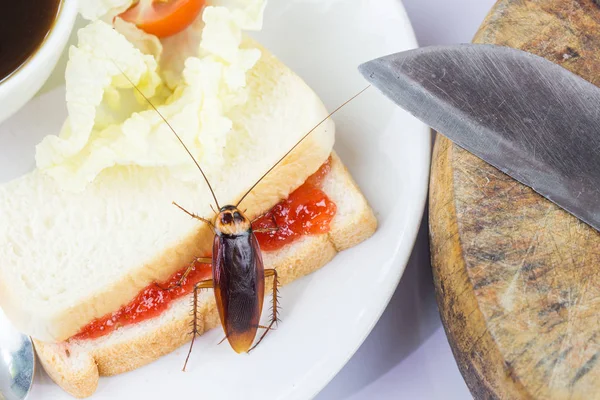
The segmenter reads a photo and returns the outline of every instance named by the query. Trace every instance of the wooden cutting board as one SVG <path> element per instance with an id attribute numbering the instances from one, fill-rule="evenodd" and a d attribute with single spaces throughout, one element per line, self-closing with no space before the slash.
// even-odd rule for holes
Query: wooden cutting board
<path id="1" fill-rule="evenodd" d="M 458 365 L 475 398 L 520 399 L 600 399 L 600 234 L 517 182 L 439 136 L 434 151 L 430 195 L 430 229 L 435 286 L 442 319 Z M 499 44 L 522 49 L 543 56 L 600 86 L 600 0 L 499 0 L 484 22 L 474 42 Z"/>

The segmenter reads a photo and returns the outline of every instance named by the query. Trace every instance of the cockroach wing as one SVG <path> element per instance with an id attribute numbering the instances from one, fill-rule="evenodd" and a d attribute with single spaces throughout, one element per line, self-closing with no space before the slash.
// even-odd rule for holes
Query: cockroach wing
<path id="1" fill-rule="evenodd" d="M 215 235 L 213 246 L 213 270 L 214 292 L 217 306 L 222 325 L 231 347 L 238 353 L 247 352 L 250 348 L 255 338 L 259 323 L 264 299 L 264 266 L 258 241 L 252 232 L 248 232 L 241 235 Z"/>

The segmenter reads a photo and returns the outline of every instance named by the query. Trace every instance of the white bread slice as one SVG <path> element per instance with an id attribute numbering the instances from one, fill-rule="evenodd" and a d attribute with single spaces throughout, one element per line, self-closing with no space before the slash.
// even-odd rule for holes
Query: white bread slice
<path id="1" fill-rule="evenodd" d="M 189 334 L 190 316 L 190 295 L 177 301 L 160 316 L 133 326 L 122 328 L 100 339 L 58 344 L 47 344 L 35 340 L 36 351 L 42 364 L 52 379 L 71 395 L 81 398 L 92 395 L 96 389 L 99 377 L 123 373 L 147 364 L 176 349 L 191 339 Z M 333 154 L 332 169 L 323 183 L 323 189 L 338 207 L 329 234 L 305 237 L 275 252 L 263 252 L 265 268 L 277 268 L 282 284 L 286 284 L 318 269 L 331 260 L 337 252 L 356 245 L 373 234 L 377 224 L 374 214 L 348 172 L 339 159 Z M 199 324 L 201 333 L 218 326 L 219 321 L 212 291 L 204 291 L 202 295 Z"/>
<path id="2" fill-rule="evenodd" d="M 164 280 L 189 263 L 195 256 L 210 254 L 211 232 L 207 226 L 190 218 L 171 204 L 174 200 L 194 213 L 210 218 L 214 215 L 210 208 L 213 201 L 199 173 L 197 183 L 185 183 L 172 179 L 168 171 L 158 168 L 121 167 L 106 170 L 82 193 L 63 192 L 54 181 L 37 170 L 0 188 L 0 306 L 18 329 L 35 338 L 50 342 L 60 342 L 72 336 L 92 320 L 115 310 L 127 303 L 151 282 Z M 225 168 L 206 171 L 222 205 L 234 203 L 284 154 L 305 134 L 329 114 L 318 96 L 296 75 L 266 50 L 262 49 L 262 58 L 248 74 L 249 102 L 245 105 L 234 109 L 228 115 L 234 123 L 236 140 L 227 144 Z M 325 162 L 332 150 L 334 139 L 334 124 L 330 119 L 307 139 L 248 196 L 241 206 L 251 218 L 267 210 L 300 185 Z M 243 46 L 260 47 L 248 39 Z M 188 157 L 182 149 L 181 157 Z"/>

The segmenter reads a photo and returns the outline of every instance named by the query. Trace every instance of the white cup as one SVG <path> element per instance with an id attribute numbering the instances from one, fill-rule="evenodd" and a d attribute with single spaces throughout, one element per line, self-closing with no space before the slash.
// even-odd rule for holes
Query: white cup
<path id="1" fill-rule="evenodd" d="M 58 60 L 64 49 L 73 28 L 77 14 L 77 0 L 61 0 L 57 17 L 46 38 L 37 50 L 28 60 L 9 76 L 0 82 L 0 122 L 10 117 L 32 99 L 49 77 L 56 65 Z"/>

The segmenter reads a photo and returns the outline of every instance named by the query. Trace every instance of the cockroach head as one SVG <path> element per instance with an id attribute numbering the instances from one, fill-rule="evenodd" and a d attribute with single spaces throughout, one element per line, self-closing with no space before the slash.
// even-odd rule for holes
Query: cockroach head
<path id="1" fill-rule="evenodd" d="M 249 234 L 251 227 L 251 221 L 237 207 L 229 205 L 221 208 L 215 220 L 215 226 L 217 233 L 228 235 L 240 235 Z"/>

